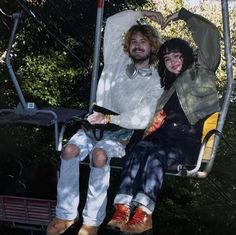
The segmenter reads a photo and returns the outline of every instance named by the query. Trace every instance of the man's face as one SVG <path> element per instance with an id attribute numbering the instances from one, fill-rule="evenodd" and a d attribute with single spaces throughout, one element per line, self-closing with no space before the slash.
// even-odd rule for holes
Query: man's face
<path id="1" fill-rule="evenodd" d="M 131 37 L 129 49 L 129 54 L 132 59 L 133 59 L 134 63 L 141 62 L 145 61 L 145 60 L 149 59 L 151 52 L 151 46 L 148 39 L 142 33 L 138 32 L 136 33 L 134 33 Z"/>

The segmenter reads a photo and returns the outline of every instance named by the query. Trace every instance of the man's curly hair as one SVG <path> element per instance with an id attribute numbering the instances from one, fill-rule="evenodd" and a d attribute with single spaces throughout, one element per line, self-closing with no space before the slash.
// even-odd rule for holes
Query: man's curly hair
<path id="1" fill-rule="evenodd" d="M 145 36 L 148 40 L 151 46 L 150 64 L 154 64 L 157 60 L 157 53 L 161 45 L 161 42 L 160 37 L 158 33 L 152 26 L 148 25 L 134 25 L 127 31 L 124 38 L 123 49 L 125 53 L 129 54 L 129 52 L 131 37 L 135 34 L 139 32 Z"/>

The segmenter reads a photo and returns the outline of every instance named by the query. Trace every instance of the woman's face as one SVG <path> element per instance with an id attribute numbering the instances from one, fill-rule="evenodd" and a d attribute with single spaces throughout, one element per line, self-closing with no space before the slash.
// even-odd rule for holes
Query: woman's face
<path id="1" fill-rule="evenodd" d="M 164 62 L 167 70 L 172 73 L 176 75 L 178 75 L 180 73 L 183 66 L 183 57 L 182 53 L 178 52 L 172 52 L 170 53 L 165 55 L 164 58 Z"/>

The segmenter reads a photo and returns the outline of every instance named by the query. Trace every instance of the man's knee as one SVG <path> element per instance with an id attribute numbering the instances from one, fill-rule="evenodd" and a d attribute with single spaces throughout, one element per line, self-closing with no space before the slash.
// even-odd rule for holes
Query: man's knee
<path id="1" fill-rule="evenodd" d="M 80 150 L 79 149 L 76 145 L 72 144 L 67 144 L 62 153 L 62 158 L 65 160 L 69 160 L 75 157 L 80 154 Z"/>
<path id="2" fill-rule="evenodd" d="M 104 167 L 107 161 L 107 157 L 106 153 L 103 149 L 99 148 L 95 148 L 92 153 L 92 163 L 94 167 L 100 168 Z"/>

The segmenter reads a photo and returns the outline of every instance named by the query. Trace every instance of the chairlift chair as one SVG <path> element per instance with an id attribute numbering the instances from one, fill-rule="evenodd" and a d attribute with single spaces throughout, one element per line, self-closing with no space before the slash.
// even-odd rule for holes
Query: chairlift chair
<path id="1" fill-rule="evenodd" d="M 86 113 L 86 111 L 82 110 L 58 107 L 53 107 L 41 109 L 38 109 L 34 102 L 27 102 L 16 77 L 11 64 L 10 56 L 18 25 L 21 17 L 21 13 L 16 13 L 12 14 L 13 26 L 8 45 L 6 56 L 6 63 L 9 74 L 17 93 L 19 100 L 18 105 L 14 108 L 4 109 L 0 109 L 0 124 L 25 124 L 37 126 L 54 126 L 54 134 L 55 150 L 58 150 L 60 127 L 74 116 L 80 117 Z M 55 211 L 56 201 L 54 200 L 43 199 L 18 196 L 0 195 L 0 221 L 7 223 L 12 227 L 27 229 L 33 231 L 38 230 L 42 231 L 55 216 Z"/>
<path id="2" fill-rule="evenodd" d="M 224 42 L 225 46 L 224 48 L 226 57 L 227 71 L 227 85 L 226 92 L 224 96 L 224 100 L 220 112 L 214 113 L 207 118 L 204 123 L 202 137 L 202 142 L 200 150 L 197 161 L 195 165 L 186 165 L 182 164 L 174 165 L 169 168 L 166 173 L 168 175 L 175 176 L 179 176 L 199 178 L 206 178 L 212 169 L 216 155 L 222 133 L 223 128 L 230 103 L 230 100 L 233 89 L 233 81 L 232 58 L 230 36 L 228 5 L 228 1 L 221 0 L 223 26 L 224 34 Z M 96 27 L 94 55 L 92 81 L 91 85 L 90 106 L 90 111 L 92 110 L 92 106 L 95 101 L 95 96 L 98 79 L 98 70 L 100 50 L 101 38 L 101 31 L 103 16 L 104 0 L 98 0 Z M 67 123 L 65 123 L 62 128 L 60 133 L 58 149 L 61 150 L 62 146 L 63 135 L 67 125 Z M 111 168 L 117 169 L 121 169 L 121 163 L 120 159 L 116 160 L 111 160 Z M 85 162 L 81 164 L 89 164 Z"/>
<path id="3" fill-rule="evenodd" d="M 73 116 L 83 116 L 87 111 L 82 110 L 58 107 L 53 107 L 41 109 L 38 109 L 34 102 L 27 102 L 22 91 L 14 72 L 11 64 L 10 57 L 11 52 L 13 43 L 15 38 L 17 27 L 19 23 L 21 17 L 21 13 L 15 13 L 12 15 L 13 25 L 12 31 L 11 33 L 7 51 L 6 56 L 6 63 L 9 74 L 17 93 L 19 100 L 17 107 L 10 109 L 0 109 L 0 124 L 15 123 L 29 124 L 39 126 L 49 126 L 54 125 L 54 131 L 55 149 L 58 150 L 59 128 L 59 123 L 64 123 Z"/>
<path id="4" fill-rule="evenodd" d="M 192 177 L 199 178 L 206 178 L 210 172 L 213 166 L 216 155 L 217 150 L 228 110 L 230 104 L 230 100 L 233 89 L 233 77 L 232 60 L 231 45 L 230 36 L 229 19 L 228 4 L 228 0 L 221 0 L 222 16 L 224 36 L 224 46 L 226 60 L 227 70 L 227 85 L 226 92 L 224 96 L 223 104 L 219 113 L 215 113 L 211 115 L 205 120 L 202 137 L 202 143 L 196 165 L 192 166 L 180 165 L 176 165 L 167 170 L 167 175 L 178 176 Z M 100 46 L 101 38 L 100 36 L 103 16 L 104 0 L 98 0 L 96 31 L 96 39 L 94 56 L 94 60 L 93 64 L 98 65 L 99 61 Z M 95 97 L 96 87 L 98 79 L 98 71 L 97 66 L 94 66 L 93 74 L 92 78 L 90 102 L 90 110 L 92 110 L 92 105 L 95 101 Z M 121 168 L 120 164 L 114 164 L 113 165 L 111 161 L 111 167 L 120 169 Z"/>

